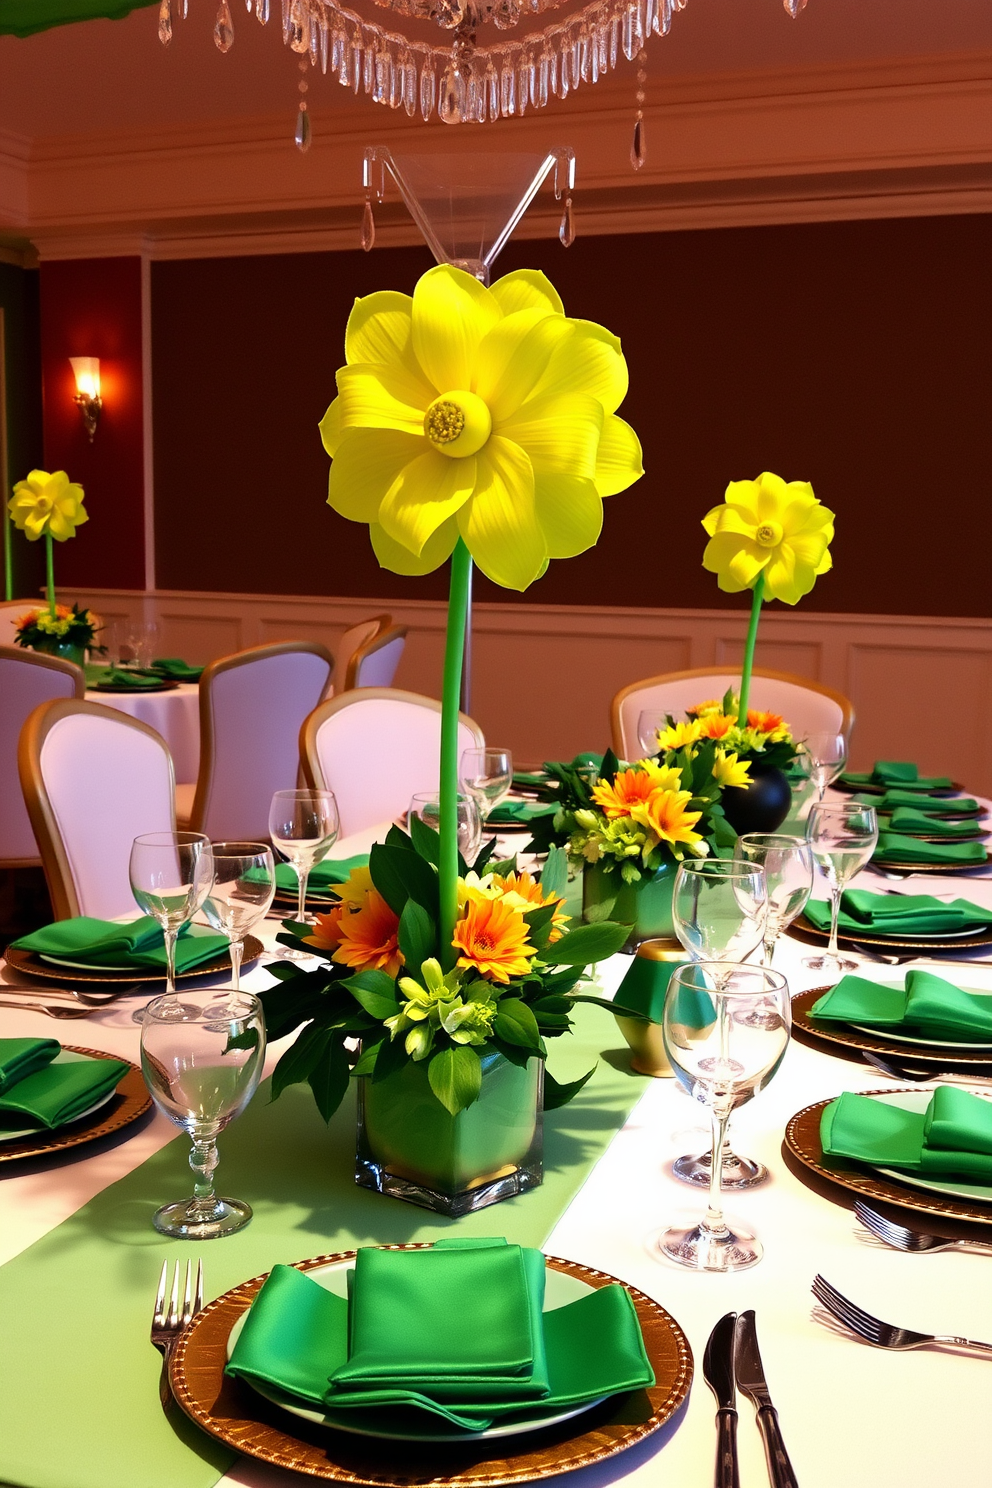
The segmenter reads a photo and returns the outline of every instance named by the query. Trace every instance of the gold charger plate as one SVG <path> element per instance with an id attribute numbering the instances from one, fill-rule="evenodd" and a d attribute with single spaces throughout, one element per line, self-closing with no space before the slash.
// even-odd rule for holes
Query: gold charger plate
<path id="1" fill-rule="evenodd" d="M 933 873 L 946 875 L 966 872 L 989 866 L 988 852 L 984 859 L 965 863 L 943 862 L 913 862 L 888 858 L 883 859 L 873 858 L 872 865 L 882 871 L 890 870 L 909 873 Z"/>
<path id="2" fill-rule="evenodd" d="M 884 795 L 889 788 L 896 789 L 908 789 L 905 785 L 893 782 L 891 787 L 872 783 L 856 784 L 848 783 L 839 777 L 830 783 L 830 788 L 852 793 L 867 793 Z M 922 799 L 927 795 L 943 800 L 947 800 L 955 793 L 964 794 L 966 789 L 962 783 L 952 781 L 951 786 L 944 788 L 937 788 L 927 792 L 918 792 Z"/>
<path id="3" fill-rule="evenodd" d="M 8 945 L 4 954 L 8 965 L 18 971 L 30 975 L 71 982 L 108 984 L 166 982 L 166 971 L 144 970 L 140 967 L 92 969 L 56 965 L 31 952 Z M 185 982 L 199 977 L 230 971 L 230 955 L 226 952 L 181 974 L 176 980 Z M 264 948 L 261 941 L 249 934 L 245 936 L 243 962 L 244 968 L 259 957 Z"/>
<path id="4" fill-rule="evenodd" d="M 859 944 L 872 945 L 893 949 L 936 950 L 950 951 L 992 945 L 992 910 L 990 910 L 990 924 L 988 928 L 974 931 L 965 936 L 929 937 L 915 939 L 873 935 L 868 933 L 853 935 L 841 930 L 838 938 L 840 944 L 856 948 Z M 817 941 L 829 942 L 829 932 L 818 928 L 802 913 L 789 929 L 796 929 Z"/>
<path id="5" fill-rule="evenodd" d="M 129 1063 L 112 1100 L 88 1116 L 51 1131 L 41 1130 L 35 1135 L 0 1145 L 0 1163 L 50 1154 L 95 1141 L 139 1120 L 151 1108 L 151 1100 L 139 1068 Z M 65 1050 L 92 1058 L 111 1059 L 119 1057 L 103 1051 L 63 1044 Z"/>
<path id="6" fill-rule="evenodd" d="M 135 695 L 144 694 L 155 695 L 165 691 L 177 689 L 180 685 L 179 681 L 163 679 L 159 682 L 140 686 L 119 685 L 105 682 L 95 682 L 89 685 L 88 690 L 120 695 Z"/>
<path id="7" fill-rule="evenodd" d="M 792 1117 L 786 1128 L 783 1144 L 783 1153 L 794 1160 L 790 1167 L 806 1183 L 808 1174 L 831 1188 L 838 1188 L 854 1195 L 921 1214 L 992 1228 L 992 1205 L 981 1205 L 904 1185 L 852 1160 L 824 1156 L 819 1133 L 821 1114 L 835 1097 L 808 1106 Z M 901 1094 L 919 1090 L 919 1085 L 858 1092 L 867 1096 Z M 815 1189 L 815 1183 L 807 1183 Z"/>
<path id="8" fill-rule="evenodd" d="M 687 1398 L 693 1371 L 692 1353 L 680 1327 L 662 1307 L 633 1287 L 627 1287 L 635 1306 L 656 1380 L 654 1387 L 617 1396 L 567 1422 L 519 1437 L 441 1445 L 377 1440 L 310 1425 L 268 1403 L 242 1383 L 224 1376 L 228 1336 L 236 1320 L 247 1310 L 266 1278 L 261 1275 L 225 1293 L 196 1315 L 174 1347 L 169 1378 L 177 1401 L 200 1428 L 242 1454 L 320 1479 L 379 1488 L 467 1488 L 531 1482 L 581 1468 L 617 1454 L 657 1430 L 674 1416 Z M 615 1282 L 617 1277 L 548 1255 L 546 1265 L 598 1288 Z M 355 1258 L 351 1250 L 296 1263 L 301 1271 Z M 415 1244 L 386 1247 L 392 1249 L 425 1248 Z"/>
<path id="9" fill-rule="evenodd" d="M 847 1025 L 817 1023 L 810 1015 L 810 1010 L 819 997 L 832 989 L 828 986 L 822 986 L 792 996 L 793 1034 L 799 1033 L 799 1042 L 808 1042 L 814 1047 L 831 1046 L 834 1053 L 837 1046 L 851 1052 L 867 1051 L 898 1060 L 900 1064 L 911 1065 L 915 1061 L 931 1067 L 938 1062 L 950 1071 L 960 1066 L 971 1070 L 973 1066 L 983 1066 L 992 1071 L 992 1050 L 965 1051 L 937 1045 L 911 1044 L 886 1038 L 884 1034 L 868 1033 Z"/>

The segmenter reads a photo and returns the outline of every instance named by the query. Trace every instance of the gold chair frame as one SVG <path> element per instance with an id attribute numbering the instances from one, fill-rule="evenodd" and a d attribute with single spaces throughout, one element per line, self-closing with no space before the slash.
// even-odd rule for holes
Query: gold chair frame
<path id="1" fill-rule="evenodd" d="M 83 700 L 86 688 L 85 673 L 80 666 L 63 658 L 15 646 L 0 646 L 0 660 L 9 659 L 46 668 L 72 677 L 74 684 L 73 699 L 53 699 L 49 701 L 62 701 Z M 37 867 L 43 863 L 40 855 L 18 858 L 0 857 L 0 867 L 7 868 Z"/>
<path id="2" fill-rule="evenodd" d="M 366 659 L 397 639 L 406 637 L 409 628 L 405 625 L 392 625 L 390 616 L 377 617 L 388 622 L 385 628 L 380 629 L 359 646 L 352 654 L 347 665 L 342 691 L 352 691 L 356 689 L 356 679 L 361 665 Z"/>
<path id="3" fill-rule="evenodd" d="M 300 733 L 300 750 L 301 768 L 306 787 L 314 789 L 327 789 L 321 769 L 317 751 L 317 732 L 324 721 L 342 709 L 370 699 L 382 699 L 408 702 L 440 713 L 442 708 L 440 700 L 405 690 L 390 688 L 354 688 L 322 701 L 305 720 Z M 485 737 L 478 723 L 467 714 L 459 712 L 459 719 L 475 736 L 479 748 L 485 747 Z"/>

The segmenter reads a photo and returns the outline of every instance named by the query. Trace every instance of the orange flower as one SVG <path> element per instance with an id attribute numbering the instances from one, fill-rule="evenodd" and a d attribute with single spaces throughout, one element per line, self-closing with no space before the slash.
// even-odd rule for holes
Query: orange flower
<path id="1" fill-rule="evenodd" d="M 718 739 L 725 737 L 730 730 L 736 725 L 736 720 L 731 716 L 718 713 L 714 715 L 708 715 L 701 720 L 703 738 Z"/>
<path id="2" fill-rule="evenodd" d="M 335 927 L 339 943 L 331 958 L 335 961 L 358 970 L 375 969 L 384 971 L 394 977 L 404 963 L 404 957 L 398 947 L 397 935 L 399 919 L 374 887 L 368 891 L 363 907 L 346 913 L 343 907 L 321 918 L 331 921 L 337 912 L 340 916 Z"/>
<path id="3" fill-rule="evenodd" d="M 749 709 L 747 715 L 747 722 L 749 726 L 760 732 L 770 734 L 783 727 L 784 720 L 782 716 L 773 713 Z"/>
<path id="4" fill-rule="evenodd" d="M 656 787 L 656 783 L 647 772 L 633 769 L 618 773 L 612 785 L 603 780 L 598 781 L 592 792 L 593 801 L 601 808 L 608 819 L 616 819 L 631 815 L 632 807 L 637 803 L 646 801 Z"/>
<path id="5" fill-rule="evenodd" d="M 481 976 L 506 985 L 511 976 L 527 974 L 537 949 L 527 941 L 528 929 L 521 912 L 502 899 L 469 899 L 453 933 L 453 946 L 462 952 L 457 961 L 458 968 L 477 970 Z"/>
<path id="6" fill-rule="evenodd" d="M 561 938 L 563 931 L 560 927 L 567 923 L 569 916 L 561 912 L 562 899 L 558 896 L 544 896 L 540 883 L 535 881 L 527 871 L 511 872 L 505 875 L 492 875 L 492 886 L 508 897 L 514 896 L 524 901 L 528 908 L 538 908 L 553 903 L 556 907 L 551 923 L 549 944 Z"/>
<path id="7" fill-rule="evenodd" d="M 317 914 L 316 924 L 312 934 L 303 938 L 304 942 L 323 950 L 334 950 L 339 946 L 341 938 L 340 925 L 342 917 L 346 912 L 345 907 L 339 904 L 325 914 Z"/>
<path id="8" fill-rule="evenodd" d="M 651 832 L 657 841 L 664 841 L 673 845 L 682 844 L 690 846 L 702 841 L 702 835 L 691 830 L 702 816 L 701 811 L 687 812 L 684 805 L 692 799 L 691 792 L 658 790 L 647 801 L 634 807 L 631 813 L 634 820 Z"/>

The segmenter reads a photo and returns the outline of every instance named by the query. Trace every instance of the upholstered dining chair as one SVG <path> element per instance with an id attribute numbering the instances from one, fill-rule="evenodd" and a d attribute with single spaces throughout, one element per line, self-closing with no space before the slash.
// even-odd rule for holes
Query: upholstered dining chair
<path id="1" fill-rule="evenodd" d="M 119 711 L 76 698 L 40 704 L 30 715 L 22 731 L 18 754 L 19 773 L 26 806 L 38 844 L 56 919 L 82 915 L 111 919 L 137 912 L 129 881 L 129 856 L 134 838 L 142 833 L 174 830 L 174 771 L 168 747 L 157 731 Z"/>
<path id="2" fill-rule="evenodd" d="M 398 817 L 408 810 L 413 794 L 438 789 L 441 707 L 438 700 L 392 688 L 363 688 L 342 693 L 325 701 L 307 717 L 300 734 L 300 752 L 304 776 L 312 786 L 333 790 L 337 800 L 343 837 Z M 484 746 L 485 740 L 478 723 L 460 714 L 458 750 Z"/>
<path id="3" fill-rule="evenodd" d="M 200 766 L 188 822 L 191 829 L 217 840 L 264 840 L 268 835 L 268 812 L 274 791 L 295 788 L 299 775 L 299 732 L 304 721 L 328 691 L 333 669 L 331 653 L 320 643 L 299 641 L 257 646 L 214 661 L 205 668 L 199 684 Z M 182 798 L 177 803 L 177 815 L 185 821 Z"/>
<path id="4" fill-rule="evenodd" d="M 24 802 L 18 771 L 18 745 L 21 732 L 28 717 L 39 704 L 58 699 L 82 699 L 85 689 L 85 677 L 82 668 L 68 661 L 11 645 L 0 645 L 0 865 L 11 868 L 38 865 L 42 861 Z"/>
<path id="5" fill-rule="evenodd" d="M 390 626 L 367 639 L 355 652 L 350 659 L 343 682 L 342 690 L 373 687 L 391 687 L 406 645 L 407 627 L 403 625 Z"/>
<path id="6" fill-rule="evenodd" d="M 636 759 L 643 753 L 636 734 L 640 712 L 653 710 L 672 714 L 678 721 L 689 707 L 708 699 L 720 699 L 729 688 L 739 689 L 741 672 L 724 666 L 700 668 L 663 674 L 630 684 L 617 693 L 611 705 L 612 747 L 621 759 Z M 757 669 L 753 670 L 749 701 L 752 708 L 778 713 L 787 720 L 797 740 L 812 732 L 842 733 L 848 739 L 855 719 L 853 704 L 844 695 L 811 680 L 793 674 Z"/>
<path id="7" fill-rule="evenodd" d="M 393 618 L 388 614 L 381 614 L 358 622 L 346 629 L 339 638 L 334 648 L 334 660 L 333 689 L 335 693 L 345 690 L 349 667 L 356 652 L 367 642 L 391 628 Z"/>

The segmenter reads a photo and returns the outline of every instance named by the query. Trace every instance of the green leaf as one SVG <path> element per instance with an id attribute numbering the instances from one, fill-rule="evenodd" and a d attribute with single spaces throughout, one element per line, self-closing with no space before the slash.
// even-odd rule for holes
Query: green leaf
<path id="1" fill-rule="evenodd" d="M 619 770 L 619 759 L 611 748 L 604 754 L 600 777 L 605 779 L 612 783 Z"/>
<path id="2" fill-rule="evenodd" d="M 586 1003 L 600 1007 L 609 1012 L 618 1016 L 631 1018 L 641 1021 L 649 1022 L 653 1020 L 640 1013 L 635 1012 L 618 1003 L 597 997 L 590 994 L 575 994 L 567 1000 L 574 1003 Z"/>
<path id="3" fill-rule="evenodd" d="M 545 1111 L 557 1109 L 571 1101 L 579 1092 L 595 1072 L 595 1065 L 587 1074 L 575 1081 L 565 1084 L 559 1083 L 546 1069 L 544 1076 L 544 1093 L 543 1104 Z"/>
<path id="4" fill-rule="evenodd" d="M 288 1085 L 305 1081 L 317 1064 L 335 1037 L 331 1031 L 311 1023 L 301 1033 L 279 1061 L 273 1072 L 271 1084 L 271 1100 L 275 1100 Z"/>
<path id="5" fill-rule="evenodd" d="M 375 1038 L 363 1038 L 361 1052 L 350 1072 L 354 1078 L 372 1075 L 382 1040 L 382 1036 Z M 388 1033 L 383 1036 L 388 1040 Z"/>
<path id="6" fill-rule="evenodd" d="M 385 845 L 408 851 L 413 851 L 413 845 L 410 836 L 394 823 L 390 826 L 385 838 Z"/>
<path id="7" fill-rule="evenodd" d="M 568 876 L 568 864 L 567 855 L 561 847 L 551 846 L 548 851 L 547 859 L 540 875 L 540 886 L 545 897 L 552 895 L 563 897 L 567 890 Z"/>
<path id="8" fill-rule="evenodd" d="M 412 974 L 418 972 L 424 961 L 435 954 L 437 949 L 437 928 L 431 917 L 421 905 L 411 898 L 407 902 L 401 915 L 398 933 L 398 945 L 404 956 L 407 971 Z"/>
<path id="9" fill-rule="evenodd" d="M 373 884 L 397 916 L 401 916 L 407 900 L 412 897 L 436 919 L 438 913 L 438 879 L 434 868 L 417 853 L 387 846 L 383 844 L 374 844 L 370 856 L 370 871 Z"/>
<path id="10" fill-rule="evenodd" d="M 375 1065 L 372 1072 L 373 1083 L 377 1083 L 405 1066 L 410 1061 L 404 1046 L 404 1038 L 400 1036 L 395 1039 L 386 1038 L 379 1044 Z"/>
<path id="11" fill-rule="evenodd" d="M 283 1037 L 290 1033 L 301 1024 L 319 1016 L 325 1005 L 325 999 L 320 989 L 310 987 L 289 993 L 284 985 L 262 990 L 258 995 L 264 1011 L 267 1035 L 270 1042 Z"/>
<path id="12" fill-rule="evenodd" d="M 629 927 L 607 921 L 596 924 L 580 925 L 542 953 L 542 959 L 553 965 L 577 965 L 582 966 L 598 962 L 619 951 L 629 936 Z"/>
<path id="13" fill-rule="evenodd" d="M 436 866 L 440 863 L 440 844 L 439 833 L 412 810 L 408 820 L 410 838 L 414 849 L 421 857 Z"/>
<path id="14" fill-rule="evenodd" d="M 527 1066 L 529 1060 L 535 1057 L 533 1051 L 501 1040 L 498 1036 L 492 1035 L 487 1042 L 486 1048 L 502 1054 L 504 1058 L 516 1066 L 522 1068 Z"/>
<path id="15" fill-rule="evenodd" d="M 545 947 L 550 936 L 552 920 L 557 906 L 553 903 L 530 910 L 524 913 L 523 918 L 529 929 L 529 940 L 539 951 Z"/>
<path id="16" fill-rule="evenodd" d="M 251 1050 L 257 1046 L 259 1039 L 258 1031 L 253 1028 L 246 1028 L 240 1033 L 229 1037 L 225 1046 L 223 1053 L 227 1053 L 233 1050 L 240 1049 Z"/>
<path id="17" fill-rule="evenodd" d="M 328 1046 L 323 1056 L 309 1074 L 307 1078 L 320 1113 L 325 1122 L 329 1122 L 341 1102 L 349 1084 L 350 1071 L 346 1052 L 341 1044 L 335 1042 Z"/>
<path id="18" fill-rule="evenodd" d="M 428 1064 L 428 1078 L 433 1094 L 451 1115 L 456 1115 L 475 1101 L 481 1092 L 482 1072 L 481 1063 L 474 1049 L 464 1044 L 440 1050 L 431 1057 Z"/>
<path id="19" fill-rule="evenodd" d="M 371 969 L 358 972 L 344 980 L 341 984 L 370 1016 L 381 1022 L 399 1012 L 399 1004 L 394 981 L 383 971 Z"/>
<path id="20" fill-rule="evenodd" d="M 574 999 L 563 995 L 551 994 L 542 997 L 529 1003 L 535 1014 L 546 1013 L 556 1014 L 567 1013 L 571 1007 Z"/>
<path id="21" fill-rule="evenodd" d="M 472 871 L 481 876 L 485 873 L 498 844 L 498 840 L 495 836 L 484 842 L 472 866 Z"/>
<path id="22" fill-rule="evenodd" d="M 526 1003 L 517 998 L 502 998 L 498 1004 L 493 1026 L 496 1033 L 504 1041 L 535 1050 L 540 1050 L 540 1032 L 534 1013 Z"/>

